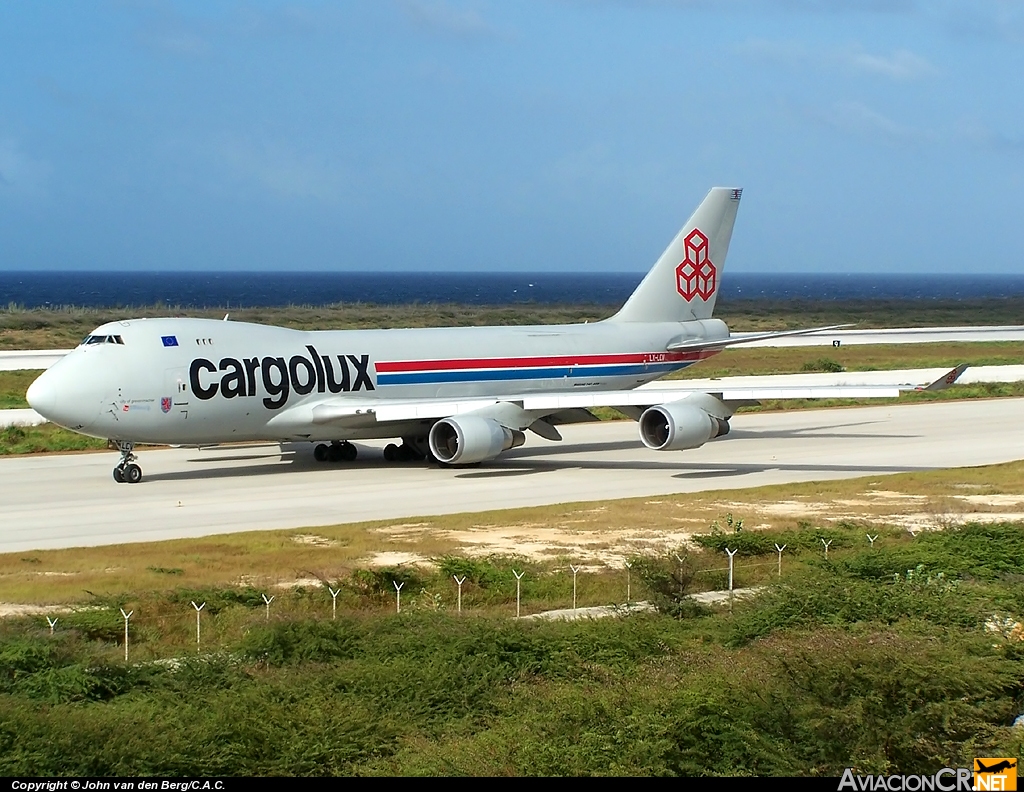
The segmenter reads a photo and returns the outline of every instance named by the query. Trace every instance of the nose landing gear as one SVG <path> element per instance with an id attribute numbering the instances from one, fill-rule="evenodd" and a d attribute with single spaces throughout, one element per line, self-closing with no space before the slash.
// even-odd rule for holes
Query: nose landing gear
<path id="1" fill-rule="evenodd" d="M 117 465 L 113 468 L 113 478 L 118 483 L 129 483 L 133 484 L 138 483 L 142 480 L 143 475 L 141 467 L 134 463 L 137 458 L 133 453 L 134 443 L 130 442 L 118 442 L 118 446 L 121 453 L 121 459 Z"/>

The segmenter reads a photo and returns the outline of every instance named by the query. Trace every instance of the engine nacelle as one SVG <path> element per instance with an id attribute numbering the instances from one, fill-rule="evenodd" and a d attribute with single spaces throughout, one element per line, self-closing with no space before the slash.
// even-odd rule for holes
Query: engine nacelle
<path id="1" fill-rule="evenodd" d="M 428 440 L 431 452 L 439 461 L 449 464 L 472 464 L 497 457 L 501 452 L 525 444 L 525 434 L 520 431 L 508 429 L 492 419 L 470 415 L 465 415 L 443 419 L 434 424 L 430 431 Z"/>
<path id="2" fill-rule="evenodd" d="M 713 417 L 700 407 L 681 401 L 651 407 L 644 411 L 639 420 L 640 437 L 645 446 L 654 450 L 681 450 L 697 448 L 713 438 L 727 434 L 730 429 L 728 419 Z"/>

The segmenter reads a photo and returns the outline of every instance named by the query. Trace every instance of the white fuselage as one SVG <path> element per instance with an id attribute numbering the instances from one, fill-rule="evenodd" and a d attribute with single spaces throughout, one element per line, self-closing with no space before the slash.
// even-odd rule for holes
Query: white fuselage
<path id="1" fill-rule="evenodd" d="M 226 321 L 176 318 L 113 322 L 96 329 L 91 336 L 118 341 L 83 344 L 52 367 L 33 385 L 32 400 L 50 420 L 85 434 L 120 441 L 178 444 L 209 444 L 246 440 L 340 440 L 424 433 L 432 421 L 413 421 L 406 424 L 378 424 L 371 409 L 321 426 L 287 417 L 321 404 L 365 407 L 394 401 L 491 397 L 499 400 L 517 394 L 629 390 L 712 355 L 713 351 L 665 352 L 668 343 L 688 338 L 727 339 L 729 329 L 719 320 L 646 323 L 602 322 L 559 326 L 308 331 Z"/>

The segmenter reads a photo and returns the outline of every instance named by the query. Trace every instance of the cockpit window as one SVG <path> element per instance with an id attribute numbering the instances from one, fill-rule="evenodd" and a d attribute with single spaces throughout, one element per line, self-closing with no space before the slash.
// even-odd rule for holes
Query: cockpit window
<path id="1" fill-rule="evenodd" d="M 90 335 L 85 337 L 80 345 L 113 344 L 124 345 L 123 338 L 119 335 Z"/>

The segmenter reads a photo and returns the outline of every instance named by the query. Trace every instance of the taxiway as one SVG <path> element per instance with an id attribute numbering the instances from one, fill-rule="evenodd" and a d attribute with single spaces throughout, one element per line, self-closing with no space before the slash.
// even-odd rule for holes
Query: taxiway
<path id="1" fill-rule="evenodd" d="M 733 433 L 693 451 L 660 453 L 641 447 L 634 422 L 624 421 L 563 427 L 564 442 L 554 443 L 529 435 L 527 444 L 475 469 L 441 469 L 424 464 L 387 464 L 381 456 L 381 444 L 359 444 L 361 458 L 352 464 L 328 465 L 314 462 L 311 445 L 224 447 L 213 449 L 139 449 L 146 479 L 139 485 L 116 484 L 111 478 L 116 452 L 0 459 L 1 552 L 170 539 L 260 529 L 291 528 L 602 499 L 724 489 L 997 463 L 1024 457 L 1024 399 L 998 399 L 824 410 L 742 414 L 733 419 Z"/>
<path id="2" fill-rule="evenodd" d="M 802 336 L 787 336 L 750 342 L 749 347 L 833 346 L 875 344 L 902 344 L 950 342 L 1015 342 L 1024 341 L 1024 325 L 972 326 L 836 330 Z M 0 350 L 0 370 L 33 370 L 49 368 L 72 350 L 66 349 L 47 350 Z M 736 339 L 759 334 L 750 332 L 738 332 L 731 335 Z"/>

